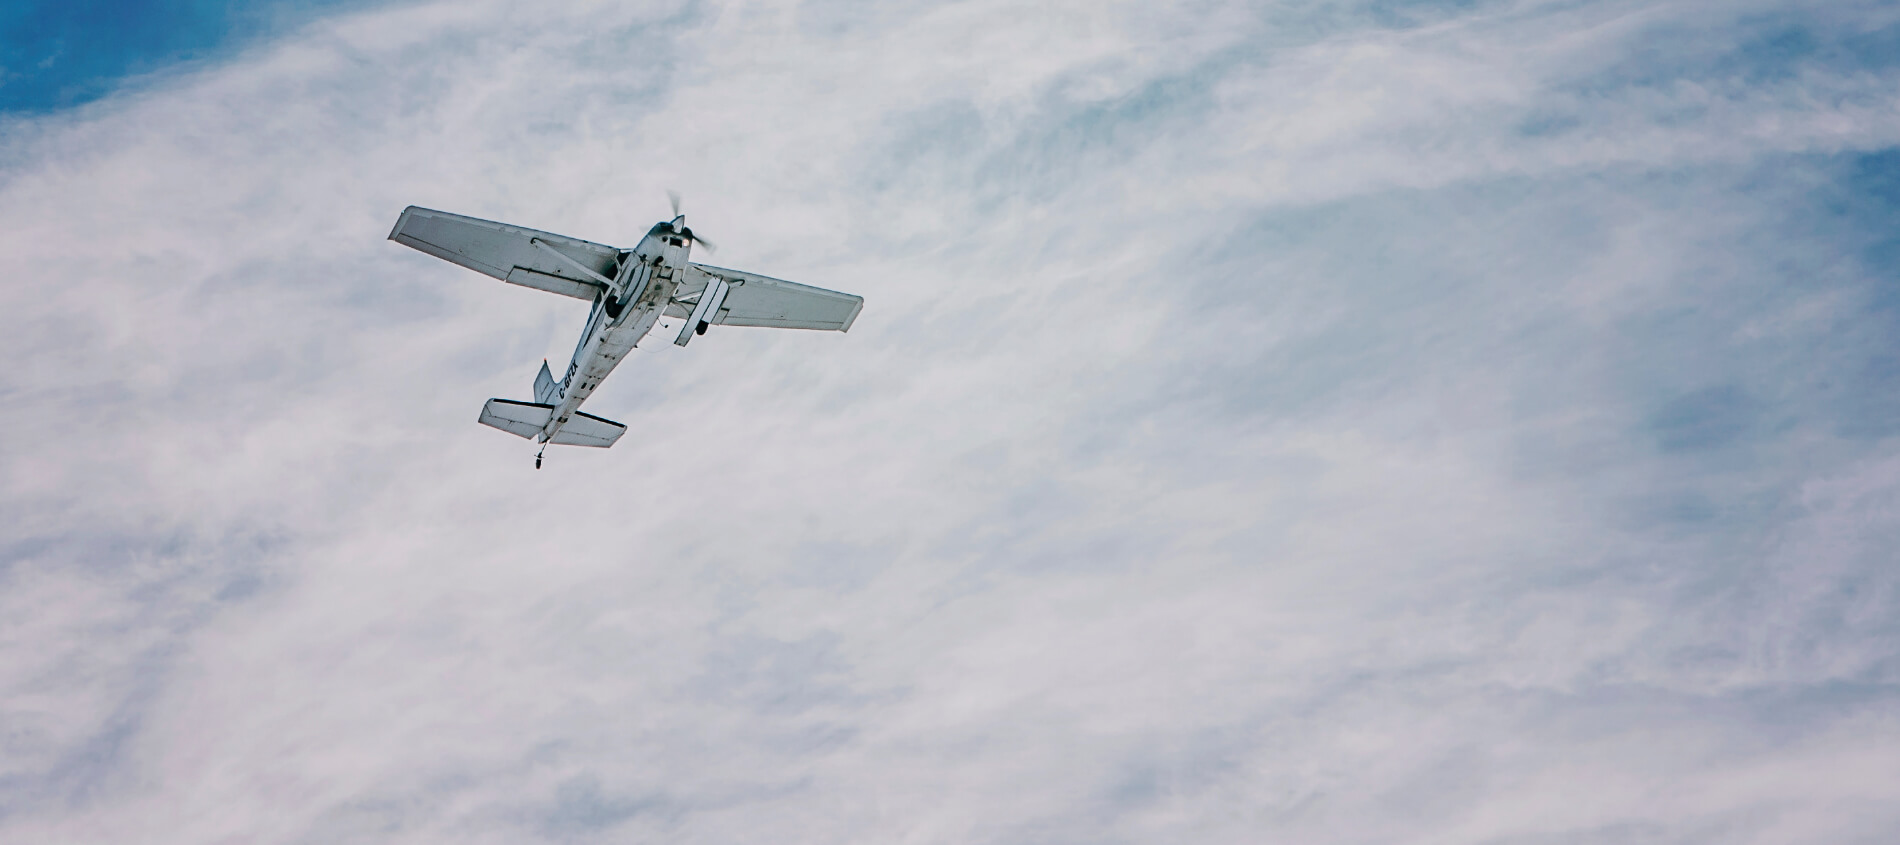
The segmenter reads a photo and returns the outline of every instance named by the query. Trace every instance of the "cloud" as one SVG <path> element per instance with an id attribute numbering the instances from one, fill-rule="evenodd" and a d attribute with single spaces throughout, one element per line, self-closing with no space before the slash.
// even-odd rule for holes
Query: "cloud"
<path id="1" fill-rule="evenodd" d="M 6 122 L 0 247 L 17 270 L 3 290 L 4 530 L 0 539 L 0 832 L 23 841 L 733 841 L 1872 841 L 1893 830 L 1896 492 L 1891 231 L 1900 70 L 1885 58 L 1897 23 L 1880 4 L 1699 3 L 973 4 L 852 7 L 822 4 L 596 6 L 403 5 L 324 19 L 243 55 L 72 110 Z M 581 306 L 497 284 L 382 240 L 410 202 L 620 243 L 662 215 L 670 186 L 730 265 L 866 295 L 866 311 L 848 336 L 730 330 L 636 354 L 588 406 L 632 428 L 613 451 L 556 450 L 539 473 L 523 443 L 472 424 L 482 399 L 526 396 L 540 358 L 566 356 Z"/>

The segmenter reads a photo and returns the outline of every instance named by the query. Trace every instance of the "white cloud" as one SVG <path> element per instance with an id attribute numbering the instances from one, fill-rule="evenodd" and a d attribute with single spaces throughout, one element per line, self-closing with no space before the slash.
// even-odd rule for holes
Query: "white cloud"
<path id="1" fill-rule="evenodd" d="M 24 841 L 564 841 L 659 836 L 686 841 L 1850 841 L 1892 832 L 1894 778 L 1894 426 L 1870 394 L 1893 385 L 1879 268 L 1860 256 L 1878 220 L 1840 207 L 1852 153 L 1900 143 L 1900 72 L 1828 54 L 1758 55 L 1747 46 L 1791 23 L 1828 45 L 1892 24 L 1879 6 L 1680 3 L 1452 7 L 981 3 L 859 11 L 816 4 L 526 8 L 476 3 L 404 7 L 327 20 L 222 66 L 160 80 L 74 112 L 7 124 L 0 247 L 17 268 L 4 290 L 6 562 L 0 572 L 0 833 Z M 579 308 L 470 274 L 382 240 L 410 202 L 608 241 L 628 241 L 661 213 L 672 186 L 728 264 L 867 295 L 865 315 L 848 336 L 727 331 L 634 357 L 589 406 L 633 429 L 611 452 L 556 451 L 537 474 L 527 445 L 472 423 L 482 399 L 527 394 L 538 356 L 567 355 Z"/>

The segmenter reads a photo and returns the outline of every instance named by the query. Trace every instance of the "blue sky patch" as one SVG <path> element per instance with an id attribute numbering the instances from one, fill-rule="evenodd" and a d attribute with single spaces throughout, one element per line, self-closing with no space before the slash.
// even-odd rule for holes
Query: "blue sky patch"
<path id="1" fill-rule="evenodd" d="M 206 60 L 235 51 L 257 39 L 304 22 L 321 13 L 364 4 L 361 0 L 268 0 L 252 4 L 237 4 L 222 0 L 71 0 L 67 2 L 37 2 L 0 6 L 0 112 L 42 112 L 84 104 L 110 93 L 121 81 L 184 63 Z"/>
<path id="2" fill-rule="evenodd" d="M 1795 84 L 1803 73 L 1824 70 L 1875 71 L 1900 64 L 1900 26 L 1863 28 L 1821 12 L 1792 12 L 1691 26 L 1672 20 L 1655 25 L 1623 48 L 1623 59 L 1607 69 L 1596 70 L 1562 89 L 1596 96 L 1630 88 L 1657 88 L 1688 81 L 1731 94 L 1763 86 Z"/>

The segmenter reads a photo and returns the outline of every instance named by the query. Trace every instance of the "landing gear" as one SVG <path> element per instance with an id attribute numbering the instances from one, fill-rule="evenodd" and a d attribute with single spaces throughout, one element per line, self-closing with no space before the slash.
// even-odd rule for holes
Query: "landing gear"
<path id="1" fill-rule="evenodd" d="M 545 445 L 543 445 L 541 450 L 535 455 L 535 467 L 537 470 L 541 468 L 542 464 L 543 454 L 545 451 Z"/>

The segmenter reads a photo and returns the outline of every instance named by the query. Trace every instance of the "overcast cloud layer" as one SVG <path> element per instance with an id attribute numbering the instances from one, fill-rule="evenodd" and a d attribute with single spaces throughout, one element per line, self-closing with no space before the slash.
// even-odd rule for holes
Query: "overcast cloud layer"
<path id="1" fill-rule="evenodd" d="M 1088 3 L 417 4 L 329 18 L 224 62 L 151 77 L 86 107 L 0 123 L 0 422 L 0 841 L 24 842 L 1878 843 L 1900 828 L 1900 8 L 1872 1 Z M 632 430 L 612 451 L 555 449 L 536 473 L 529 444 L 473 422 L 487 397 L 527 398 L 541 358 L 565 361 L 586 307 L 459 269 L 383 240 L 409 203 L 627 245 L 663 214 L 669 186 L 727 265 L 865 295 L 867 307 L 849 335 L 717 328 L 682 352 L 656 334 L 588 405 Z"/>

